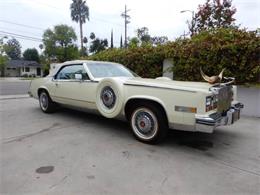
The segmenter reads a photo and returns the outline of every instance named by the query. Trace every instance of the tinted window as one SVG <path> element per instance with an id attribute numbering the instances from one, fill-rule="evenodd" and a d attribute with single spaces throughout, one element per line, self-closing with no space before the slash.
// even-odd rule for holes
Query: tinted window
<path id="1" fill-rule="evenodd" d="M 70 66 L 66 66 L 61 69 L 56 76 L 56 79 L 69 80 L 74 80 L 75 78 L 75 74 L 82 74 L 83 81 L 84 80 L 88 80 L 89 78 L 83 66 L 84 65 L 68 65 Z"/>

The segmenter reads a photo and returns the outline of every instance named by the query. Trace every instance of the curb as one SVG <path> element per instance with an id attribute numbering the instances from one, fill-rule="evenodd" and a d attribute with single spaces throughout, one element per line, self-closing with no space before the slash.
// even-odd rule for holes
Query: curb
<path id="1" fill-rule="evenodd" d="M 23 94 L 21 95 L 0 95 L 0 100 L 17 99 L 29 98 L 30 96 L 27 94 Z"/>

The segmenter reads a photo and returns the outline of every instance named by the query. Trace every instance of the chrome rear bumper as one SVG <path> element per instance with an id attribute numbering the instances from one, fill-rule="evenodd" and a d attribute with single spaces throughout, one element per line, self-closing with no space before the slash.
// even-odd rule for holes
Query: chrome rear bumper
<path id="1" fill-rule="evenodd" d="M 230 125 L 240 119 L 240 112 L 243 107 L 244 107 L 242 103 L 238 102 L 234 102 L 228 111 L 227 110 L 223 116 L 223 114 L 215 113 L 210 115 L 204 116 L 206 115 L 198 115 L 194 118 L 196 118 L 196 123 L 195 130 L 201 132 L 203 132 L 212 133 L 216 127 L 226 125 Z"/>

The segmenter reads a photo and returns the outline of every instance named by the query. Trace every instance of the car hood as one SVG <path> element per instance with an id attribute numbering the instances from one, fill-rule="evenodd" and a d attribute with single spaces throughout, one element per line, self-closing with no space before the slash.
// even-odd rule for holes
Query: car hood
<path id="1" fill-rule="evenodd" d="M 124 84 L 126 85 L 139 86 L 143 86 L 160 88 L 173 89 L 180 90 L 184 90 L 188 91 L 195 92 L 199 91 L 208 93 L 210 88 L 210 87 L 214 86 L 210 84 L 205 82 L 193 82 L 183 81 L 179 81 L 164 79 L 151 79 L 135 77 L 136 78 L 129 78 L 123 81 Z"/>

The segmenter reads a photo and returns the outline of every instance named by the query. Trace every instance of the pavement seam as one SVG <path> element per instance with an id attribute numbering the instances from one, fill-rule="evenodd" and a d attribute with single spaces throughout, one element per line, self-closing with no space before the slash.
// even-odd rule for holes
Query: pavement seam
<path id="1" fill-rule="evenodd" d="M 260 174 L 254 172 L 244 169 L 241 168 L 236 166 L 230 165 L 226 162 L 222 160 L 216 160 L 215 162 L 226 166 L 234 169 L 240 170 L 240 171 L 255 175 L 259 177 L 260 177 Z"/>

